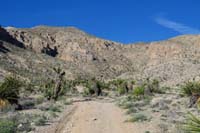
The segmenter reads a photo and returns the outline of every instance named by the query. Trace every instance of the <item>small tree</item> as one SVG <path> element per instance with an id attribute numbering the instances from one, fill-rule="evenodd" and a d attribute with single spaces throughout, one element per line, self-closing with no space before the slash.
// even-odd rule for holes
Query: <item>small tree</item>
<path id="1" fill-rule="evenodd" d="M 53 99 L 56 100 L 57 100 L 58 96 L 61 94 L 62 90 L 62 86 L 63 80 L 65 74 L 64 70 L 63 72 L 61 68 L 53 68 L 54 72 L 55 71 L 57 75 L 55 82 L 55 87 L 53 93 Z"/>
<path id="2" fill-rule="evenodd" d="M 55 78 L 56 79 L 48 79 L 48 80 L 44 86 L 44 88 L 43 92 L 45 96 L 49 100 L 54 99 L 52 100 L 56 101 L 60 95 L 63 95 L 63 88 L 65 81 L 64 83 L 64 78 L 65 72 L 60 68 L 53 68 L 54 72 L 56 73 Z"/>

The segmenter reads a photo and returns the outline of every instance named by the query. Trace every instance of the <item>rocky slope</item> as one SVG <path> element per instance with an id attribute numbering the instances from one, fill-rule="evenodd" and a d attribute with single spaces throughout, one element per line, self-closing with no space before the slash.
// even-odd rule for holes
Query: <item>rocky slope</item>
<path id="1" fill-rule="evenodd" d="M 68 73 L 67 78 L 74 78 L 78 76 L 95 76 L 101 79 L 122 78 L 128 78 L 141 79 L 149 77 L 152 78 L 159 78 L 164 84 L 171 85 L 175 85 L 179 83 L 199 77 L 200 73 L 200 46 L 200 35 L 189 35 L 181 36 L 163 41 L 148 43 L 144 43 L 128 45 L 124 45 L 119 43 L 98 38 L 88 34 L 76 28 L 72 27 L 67 28 L 61 27 L 55 27 L 39 26 L 34 28 L 26 29 L 10 28 L 0 29 L 0 41 L 1 45 L 0 50 L 0 75 L 4 76 L 8 72 L 14 70 L 24 77 L 31 77 L 27 74 L 33 75 L 32 74 L 38 73 L 38 75 L 51 75 L 51 67 L 60 66 Z"/>

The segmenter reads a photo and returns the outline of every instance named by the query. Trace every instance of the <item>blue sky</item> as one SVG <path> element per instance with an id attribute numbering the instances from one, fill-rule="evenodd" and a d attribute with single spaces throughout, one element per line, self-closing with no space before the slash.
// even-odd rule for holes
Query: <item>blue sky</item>
<path id="1" fill-rule="evenodd" d="M 1 0 L 0 17 L 0 24 L 4 26 L 25 27 L 32 27 L 38 25 L 63 26 L 74 26 L 79 28 L 93 35 L 107 39 L 125 43 L 139 42 L 144 41 L 144 42 L 160 40 L 167 39 L 178 35 L 187 34 L 200 34 L 200 0 Z"/>

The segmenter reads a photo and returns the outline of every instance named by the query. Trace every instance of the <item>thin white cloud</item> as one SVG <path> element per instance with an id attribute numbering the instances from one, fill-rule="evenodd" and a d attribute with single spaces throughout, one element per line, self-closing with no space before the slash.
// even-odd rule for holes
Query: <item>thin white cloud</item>
<path id="1" fill-rule="evenodd" d="M 156 17 L 158 18 L 155 18 L 156 23 L 157 23 L 165 27 L 173 30 L 182 34 L 200 34 L 200 30 L 198 29 L 193 28 L 177 22 L 169 20 L 165 18 L 160 17 Z"/>

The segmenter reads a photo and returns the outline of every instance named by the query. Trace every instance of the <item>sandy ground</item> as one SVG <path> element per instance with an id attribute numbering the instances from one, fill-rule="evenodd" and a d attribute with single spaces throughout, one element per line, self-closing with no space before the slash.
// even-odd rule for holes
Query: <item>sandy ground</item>
<path id="1" fill-rule="evenodd" d="M 43 127 L 39 130 L 35 131 L 38 133 L 143 133 L 146 131 L 150 131 L 153 133 L 161 133 L 154 130 L 155 128 L 152 123 L 144 122 L 137 123 L 125 122 L 125 121 L 130 117 L 124 113 L 127 111 L 120 108 L 110 99 L 106 99 L 102 98 L 104 99 L 76 100 L 74 101 L 72 105 L 68 106 L 59 118 L 59 120 L 53 124 L 49 125 L 50 126 Z"/>
<path id="2" fill-rule="evenodd" d="M 79 102 L 75 103 L 76 108 L 75 112 L 72 115 L 69 121 L 66 121 L 66 124 L 63 125 L 63 128 L 59 128 L 62 130 L 57 130 L 57 133 L 135 133 L 133 132 L 138 133 L 134 128 L 134 124 L 125 122 L 127 118 L 125 114 L 124 115 L 124 111 L 119 108 L 112 102 L 107 101 L 103 100 L 99 100 L 95 101 Z"/>

